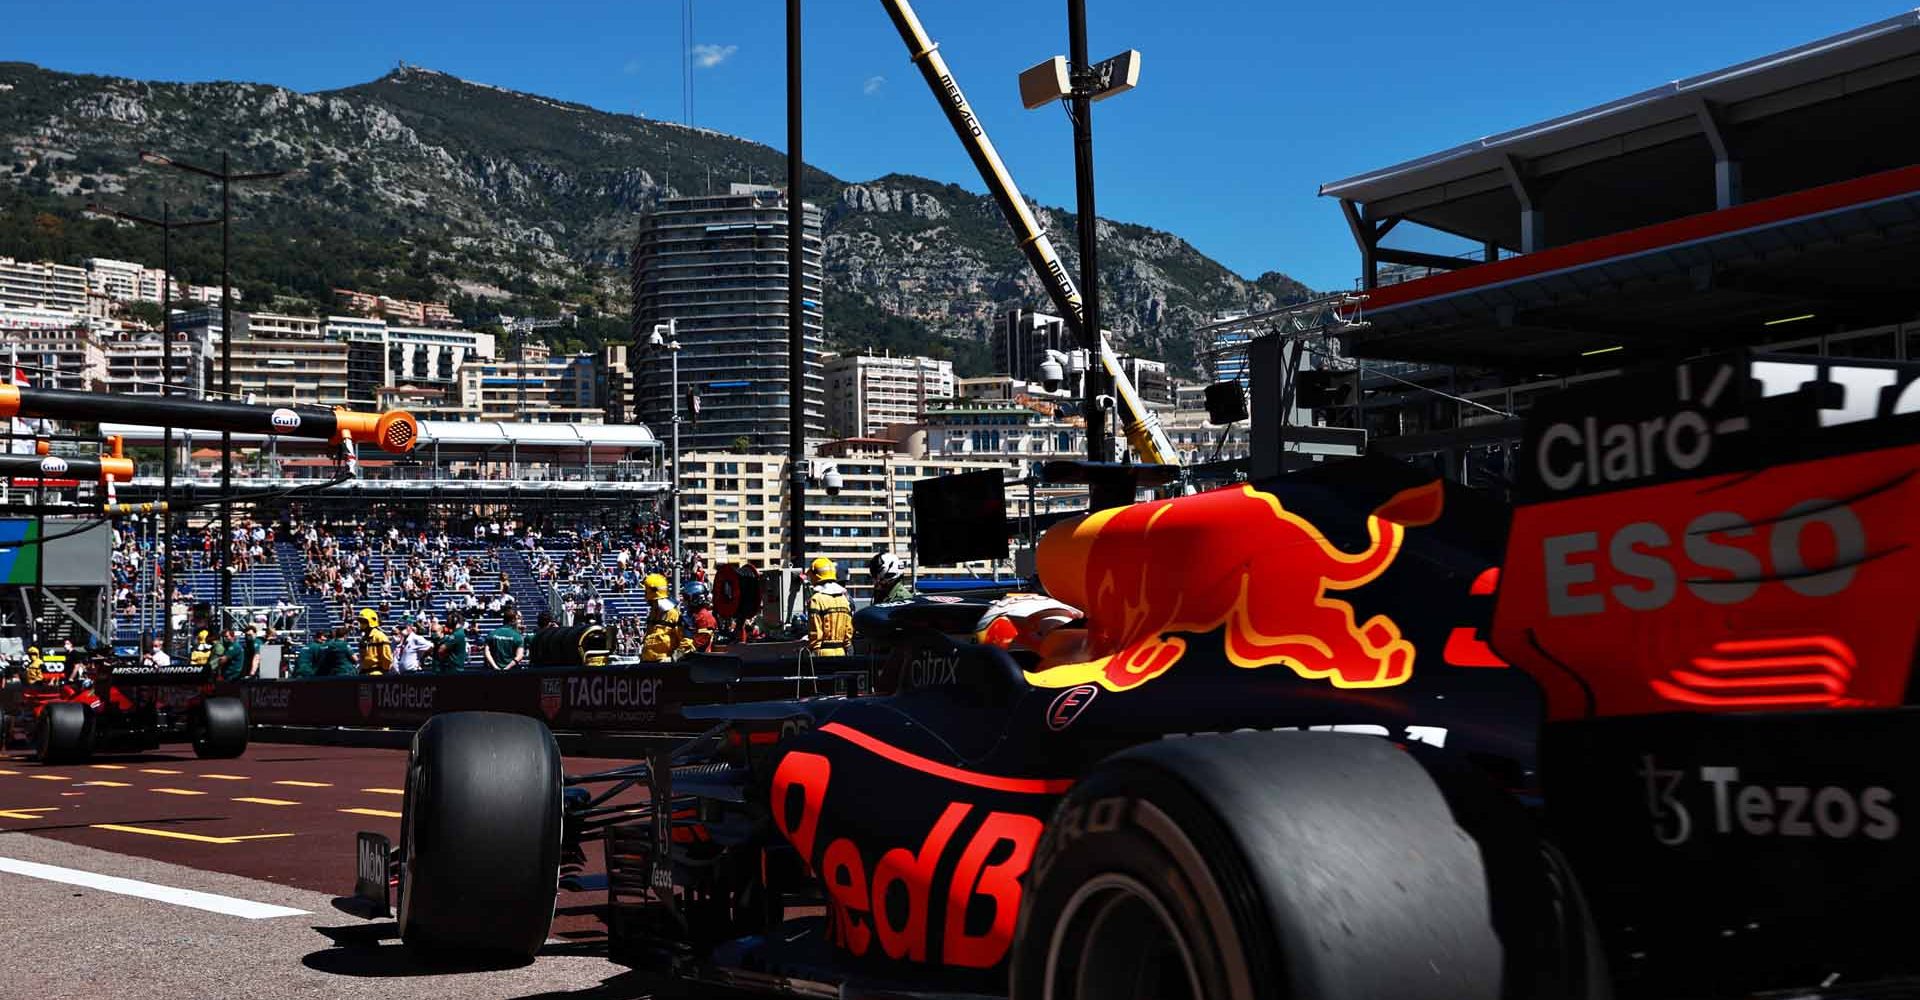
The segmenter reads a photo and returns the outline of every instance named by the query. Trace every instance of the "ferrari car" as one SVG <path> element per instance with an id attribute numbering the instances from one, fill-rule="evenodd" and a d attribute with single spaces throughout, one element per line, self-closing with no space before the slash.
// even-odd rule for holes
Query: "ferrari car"
<path id="1" fill-rule="evenodd" d="M 246 751 L 249 733 L 247 709 L 240 698 L 216 695 L 212 687 L 200 682 L 200 668 L 152 669 L 121 658 L 97 660 L 93 676 L 82 678 L 63 674 L 40 684 L 9 689 L 6 716 L 17 720 L 30 730 L 36 759 L 51 764 L 82 762 L 97 753 L 129 753 L 153 749 L 168 741 L 182 740 L 191 744 L 198 758 L 236 758 Z"/>

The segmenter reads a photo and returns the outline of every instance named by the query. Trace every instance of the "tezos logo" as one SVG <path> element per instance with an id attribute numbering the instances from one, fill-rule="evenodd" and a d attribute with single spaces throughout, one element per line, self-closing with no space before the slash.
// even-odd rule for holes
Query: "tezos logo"
<path id="1" fill-rule="evenodd" d="M 1741 784 L 1739 767 L 1700 766 L 1696 775 L 1710 790 L 1711 833 L 1724 836 L 1848 839 L 1863 836 L 1877 841 L 1897 838 L 1901 822 L 1892 805 L 1895 795 L 1890 789 L 1876 785 L 1860 790 L 1831 786 Z M 1639 773 L 1645 784 L 1646 803 L 1656 841 L 1674 847 L 1692 840 L 1703 824 L 1680 796 L 1688 774 L 1684 769 L 1661 769 L 1652 755 L 1644 755 Z"/>
<path id="2" fill-rule="evenodd" d="M 57 456 L 48 455 L 40 461 L 39 468 L 42 473 L 49 474 L 58 474 L 68 472 L 69 464 L 63 459 Z"/>
<path id="3" fill-rule="evenodd" d="M 274 409 L 270 416 L 270 421 L 273 427 L 285 430 L 297 429 L 301 426 L 302 418 L 293 410 L 283 407 Z"/>
<path id="4" fill-rule="evenodd" d="M 1082 684 L 1063 691 L 1052 700 L 1047 711 L 1046 719 L 1049 729 L 1058 732 L 1069 728 L 1078 717 L 1095 699 L 1100 689 L 1097 684 Z"/>

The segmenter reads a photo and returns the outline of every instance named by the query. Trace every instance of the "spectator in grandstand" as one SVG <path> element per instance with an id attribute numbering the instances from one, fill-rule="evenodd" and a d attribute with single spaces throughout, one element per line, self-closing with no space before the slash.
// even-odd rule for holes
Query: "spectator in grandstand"
<path id="1" fill-rule="evenodd" d="M 483 645 L 483 651 L 488 666 L 495 671 L 512 669 L 522 666 L 526 656 L 527 648 L 526 636 L 518 629 L 519 617 L 517 611 L 507 610 L 504 614 L 503 623 L 489 633 Z"/>
<path id="2" fill-rule="evenodd" d="M 160 667 L 167 667 L 171 665 L 171 659 L 165 648 L 162 640 L 156 638 L 151 641 L 150 647 L 142 661 L 144 666 L 151 668 Z"/>

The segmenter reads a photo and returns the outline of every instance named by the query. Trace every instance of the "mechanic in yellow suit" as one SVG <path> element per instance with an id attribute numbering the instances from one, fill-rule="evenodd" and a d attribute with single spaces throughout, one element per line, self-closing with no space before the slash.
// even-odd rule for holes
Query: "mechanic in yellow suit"
<path id="1" fill-rule="evenodd" d="M 683 632 L 681 612 L 669 594 L 669 582 L 663 574 L 654 573 L 648 575 L 643 582 L 649 613 L 643 640 L 641 656 L 642 662 L 668 662 L 694 647 L 691 641 Z"/>
<path id="2" fill-rule="evenodd" d="M 359 617 L 362 628 L 363 643 L 358 671 L 362 674 L 383 674 L 393 671 L 393 648 L 389 636 L 379 628 L 379 616 L 372 608 L 360 610 Z"/>
<path id="3" fill-rule="evenodd" d="M 846 590 L 837 580 L 837 568 L 833 560 L 820 556 L 810 563 L 808 575 L 811 591 L 807 604 L 809 633 L 808 646 L 818 656 L 845 656 L 853 636 L 852 610 Z"/>
<path id="4" fill-rule="evenodd" d="M 27 657 L 24 672 L 24 679 L 26 684 L 33 685 L 41 684 L 45 679 L 45 675 L 42 655 L 38 647 L 34 646 L 26 650 Z"/>

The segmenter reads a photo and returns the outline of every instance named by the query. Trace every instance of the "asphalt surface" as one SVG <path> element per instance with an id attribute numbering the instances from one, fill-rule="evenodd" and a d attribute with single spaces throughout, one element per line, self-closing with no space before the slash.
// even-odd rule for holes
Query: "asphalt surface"
<path id="1" fill-rule="evenodd" d="M 43 998 L 319 997 L 338 998 L 436 997 L 624 1000 L 628 998 L 715 996 L 653 979 L 606 961 L 601 925 L 590 911 L 604 893 L 562 893 L 553 935 L 538 962 L 518 969 L 475 971 L 423 965 L 400 946 L 392 920 L 362 920 L 334 906 L 353 889 L 356 830 L 373 830 L 397 837 L 405 751 L 256 744 L 239 760 L 199 761 L 188 751 L 97 758 L 91 764 L 43 767 L 16 751 L 0 757 L 0 938 L 11 943 L 0 995 Z M 570 758 L 566 767 L 575 772 L 620 762 Z"/>

